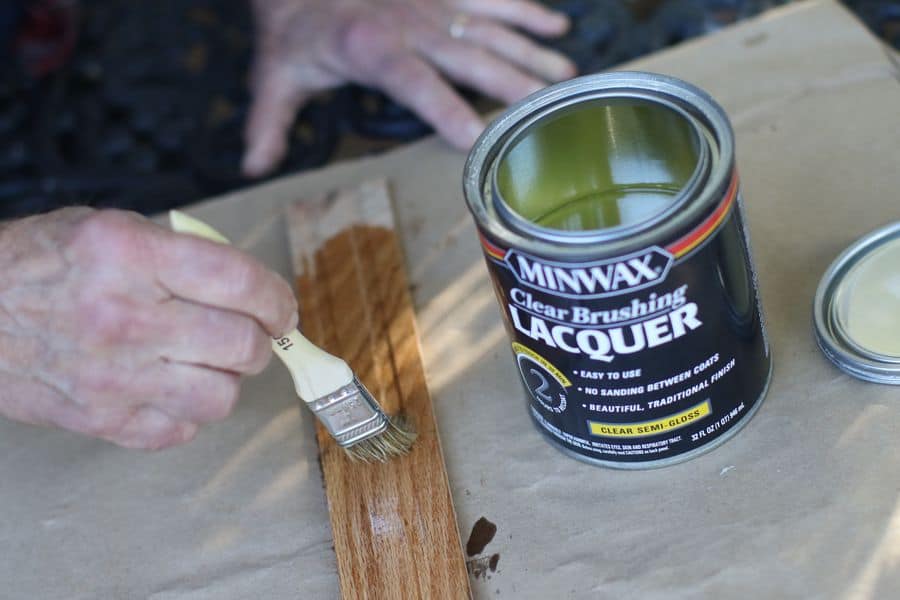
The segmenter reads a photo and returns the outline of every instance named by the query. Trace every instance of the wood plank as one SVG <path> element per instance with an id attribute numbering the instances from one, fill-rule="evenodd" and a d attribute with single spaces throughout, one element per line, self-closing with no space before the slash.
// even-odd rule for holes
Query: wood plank
<path id="1" fill-rule="evenodd" d="M 345 598 L 399 598 L 458 599 L 471 597 L 464 557 L 429 392 L 427 388 L 401 245 L 395 229 L 386 182 L 376 181 L 287 207 L 287 220 L 301 309 L 301 330 L 315 343 L 346 360 L 389 415 L 401 413 L 414 422 L 419 436 L 410 453 L 384 464 L 353 463 L 322 426 L 317 431 L 342 593 Z"/>

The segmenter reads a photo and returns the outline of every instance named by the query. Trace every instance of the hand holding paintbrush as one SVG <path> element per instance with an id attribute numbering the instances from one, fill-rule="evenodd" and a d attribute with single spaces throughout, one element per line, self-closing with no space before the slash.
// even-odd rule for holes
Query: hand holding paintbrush
<path id="1" fill-rule="evenodd" d="M 175 233 L 136 214 L 123 211 L 72 207 L 0 225 L 0 415 L 17 421 L 60 428 L 103 439 L 128 448 L 160 449 L 188 442 L 204 424 L 228 417 L 238 399 L 242 376 L 259 374 L 271 359 L 271 337 L 293 329 L 297 322 L 297 302 L 289 285 L 281 277 L 238 249 Z"/>
<path id="2" fill-rule="evenodd" d="M 404 420 L 388 417 L 344 361 L 325 352 L 307 340 L 297 329 L 272 341 L 273 350 L 289 369 L 297 392 L 338 443 L 354 459 L 384 461 L 408 451 L 416 436 Z M 228 240 L 206 224 L 178 211 L 170 211 L 172 230 L 227 244 Z"/>

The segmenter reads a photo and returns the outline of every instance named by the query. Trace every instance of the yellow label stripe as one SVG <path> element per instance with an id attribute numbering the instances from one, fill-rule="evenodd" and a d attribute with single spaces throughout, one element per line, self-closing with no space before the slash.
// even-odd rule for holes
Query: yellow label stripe
<path id="1" fill-rule="evenodd" d="M 531 349 L 517 342 L 512 342 L 513 351 L 517 354 L 522 354 L 526 355 L 542 366 L 546 370 L 564 387 L 569 387 L 572 385 L 570 380 L 557 368 L 543 357 Z"/>
<path id="2" fill-rule="evenodd" d="M 711 413 L 711 404 L 708 399 L 698 404 L 675 414 L 654 420 L 637 423 L 607 423 L 588 421 L 590 433 L 595 436 L 618 438 L 635 438 L 652 436 L 680 428 L 706 417 Z"/>

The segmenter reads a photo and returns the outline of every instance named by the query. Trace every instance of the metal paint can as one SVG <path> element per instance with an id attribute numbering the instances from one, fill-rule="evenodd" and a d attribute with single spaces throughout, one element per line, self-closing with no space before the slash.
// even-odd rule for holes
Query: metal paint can
<path id="1" fill-rule="evenodd" d="M 683 461 L 717 446 L 743 427 L 759 407 L 767 389 L 772 365 L 735 170 L 733 134 L 726 114 L 706 93 L 680 80 L 650 73 L 618 72 L 582 77 L 543 89 L 511 107 L 487 128 L 470 152 L 464 171 L 464 195 L 475 220 L 533 421 L 549 441 L 573 457 L 604 466 L 627 469 L 657 467 Z"/>
<path id="2" fill-rule="evenodd" d="M 882 227 L 860 238 L 837 257 L 824 274 L 817 289 L 813 309 L 816 339 L 821 350 L 835 365 L 850 375 L 870 382 L 900 385 L 900 221 Z"/>

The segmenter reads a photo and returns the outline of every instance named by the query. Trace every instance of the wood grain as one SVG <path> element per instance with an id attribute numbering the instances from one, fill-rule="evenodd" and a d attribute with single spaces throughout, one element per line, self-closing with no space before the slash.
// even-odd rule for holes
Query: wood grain
<path id="1" fill-rule="evenodd" d="M 401 413 L 414 422 L 419 436 L 410 453 L 384 464 L 353 463 L 321 425 L 317 432 L 343 598 L 385 599 L 460 599 L 472 597 L 429 392 L 426 384 L 403 256 L 394 223 L 386 183 L 380 180 L 309 201 L 297 202 L 288 208 L 287 219 L 301 308 L 301 329 L 310 340 L 346 360 L 389 415 Z"/>

